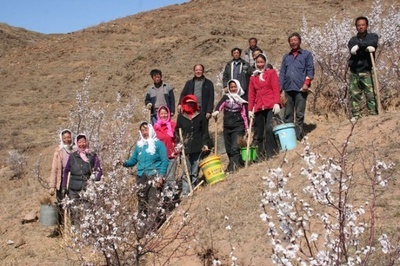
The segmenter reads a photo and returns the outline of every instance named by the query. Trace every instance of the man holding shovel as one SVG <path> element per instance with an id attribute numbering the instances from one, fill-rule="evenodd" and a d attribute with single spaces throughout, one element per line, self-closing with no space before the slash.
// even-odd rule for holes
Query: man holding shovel
<path id="1" fill-rule="evenodd" d="M 348 63 L 350 70 L 350 82 L 349 86 L 350 94 L 350 103 L 352 115 L 352 121 L 358 120 L 361 116 L 361 106 L 362 94 L 365 94 L 367 106 L 370 115 L 378 115 L 377 101 L 375 97 L 379 93 L 378 89 L 374 92 L 374 87 L 377 89 L 377 80 L 372 80 L 372 76 L 371 72 L 373 64 L 374 56 L 375 51 L 378 45 L 378 35 L 374 33 L 368 33 L 367 29 L 369 23 L 367 18 L 363 16 L 356 18 L 355 23 L 357 31 L 357 35 L 352 37 L 348 43 L 348 47 L 350 51 L 351 56 Z"/>

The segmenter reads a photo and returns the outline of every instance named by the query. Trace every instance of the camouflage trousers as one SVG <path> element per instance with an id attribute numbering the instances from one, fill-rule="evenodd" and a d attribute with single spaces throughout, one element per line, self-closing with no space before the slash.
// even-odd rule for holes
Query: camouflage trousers
<path id="1" fill-rule="evenodd" d="M 375 97 L 373 82 L 371 72 L 356 73 L 350 72 L 350 82 L 349 86 L 350 92 L 350 103 L 352 115 L 354 117 L 360 117 L 361 115 L 362 94 L 364 93 L 366 100 L 367 107 L 371 115 L 377 115 L 377 105 Z"/>

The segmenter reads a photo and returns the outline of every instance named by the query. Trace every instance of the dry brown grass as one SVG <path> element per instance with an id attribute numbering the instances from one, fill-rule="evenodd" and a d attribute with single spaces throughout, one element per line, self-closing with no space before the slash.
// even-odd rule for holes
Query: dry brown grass
<path id="1" fill-rule="evenodd" d="M 231 47 L 246 47 L 248 37 L 257 36 L 260 47 L 265 49 L 273 65 L 279 65 L 282 56 L 288 49 L 286 38 L 290 32 L 300 30 L 302 15 L 307 14 L 309 26 L 322 25 L 330 17 L 338 13 L 348 12 L 357 16 L 370 8 L 364 1 L 338 1 L 334 0 L 290 1 L 234 1 L 194 0 L 186 4 L 169 7 L 124 18 L 69 34 L 45 36 L 12 28 L 7 28 L 7 33 L 17 37 L 17 42 L 9 42 L 8 36 L 0 32 L 0 47 L 5 47 L 0 58 L 0 136 L 0 166 L 6 166 L 6 151 L 15 149 L 28 155 L 28 166 L 32 166 L 39 153 L 43 154 L 43 174 L 48 177 L 54 146 L 58 144 L 57 130 L 68 123 L 69 110 L 74 106 L 76 91 L 81 89 L 83 80 L 90 69 L 92 76 L 90 90 L 95 99 L 112 109 L 116 92 L 121 92 L 124 102 L 136 99 L 143 100 L 146 86 L 152 82 L 148 74 L 152 68 L 160 68 L 164 74 L 164 80 L 174 85 L 177 97 L 186 80 L 192 77 L 192 65 L 201 62 L 206 66 L 206 76 L 215 82 L 226 61 L 230 59 Z M 265 226 L 258 215 L 262 212 L 259 206 L 263 186 L 260 177 L 266 174 L 268 168 L 280 166 L 285 155 L 289 161 L 288 167 L 294 176 L 289 185 L 298 190 L 305 181 L 299 176 L 301 145 L 296 149 L 271 160 L 242 169 L 222 182 L 204 188 L 194 195 L 191 209 L 197 228 L 198 245 L 193 244 L 193 253 L 204 253 L 211 245 L 218 256 L 227 261 L 230 247 L 226 230 L 225 216 L 229 217 L 229 223 L 232 227 L 232 242 L 240 265 L 269 265 L 270 250 L 269 241 L 265 234 Z M 22 225 L 18 222 L 27 212 L 39 209 L 39 198 L 47 193 L 29 172 L 22 180 L 10 180 L 0 175 L 0 240 L 0 261 L 7 265 L 71 265 L 70 252 L 63 249 L 62 240 L 46 238 L 52 229 L 36 223 Z M 400 148 L 398 112 L 394 110 L 380 116 L 363 118 L 357 125 L 350 148 L 349 160 L 357 160 L 360 150 L 370 146 L 372 142 L 380 158 L 400 164 Z M 341 145 L 349 131 L 349 122 L 343 117 L 326 112 L 306 113 L 306 123 L 312 126 L 308 136 L 313 150 L 331 156 L 336 154 L 332 144 Z M 378 225 L 396 232 L 399 218 L 398 205 L 400 197 L 396 181 L 394 179 L 379 203 Z M 174 265 L 201 265 L 199 258 L 192 256 L 177 261 Z M 22 237 L 27 243 L 17 248 L 6 244 L 8 239 L 16 241 Z M 222 155 L 222 163 L 226 165 L 226 156 Z M 362 169 L 359 165 L 356 169 L 360 174 Z M 210 209 L 208 222 L 206 208 Z M 399 99 L 392 99 L 396 106 Z M 231 16 L 233 6 L 236 14 Z M 26 44 L 25 39 L 34 40 Z M 135 123 L 141 119 L 135 116 Z"/>

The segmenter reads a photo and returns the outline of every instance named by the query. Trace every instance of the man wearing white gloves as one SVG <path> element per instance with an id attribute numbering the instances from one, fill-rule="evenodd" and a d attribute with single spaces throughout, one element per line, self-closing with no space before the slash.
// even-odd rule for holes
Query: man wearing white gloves
<path id="1" fill-rule="evenodd" d="M 252 75 L 250 79 L 248 95 L 248 103 L 249 117 L 255 117 L 255 143 L 258 147 L 258 159 L 268 159 L 275 155 L 278 151 L 278 146 L 274 137 L 273 131 L 272 120 L 273 116 L 279 113 L 281 105 L 279 81 L 278 75 L 274 69 L 266 69 L 266 56 L 263 54 L 259 54 L 255 59 L 257 69 L 265 69 L 265 71 L 256 75 Z"/>
<path id="2" fill-rule="evenodd" d="M 377 115 L 377 105 L 373 88 L 374 88 L 371 71 L 372 69 L 372 64 L 370 54 L 371 52 L 375 57 L 375 50 L 378 45 L 378 35 L 374 33 L 367 33 L 368 25 L 368 19 L 362 16 L 355 19 L 355 24 L 357 31 L 357 35 L 352 37 L 348 42 L 348 46 L 351 56 L 348 63 L 350 70 L 350 82 L 349 86 L 350 94 L 350 104 L 352 115 L 352 120 L 358 120 L 361 116 L 361 108 L 362 94 L 365 94 L 367 105 L 370 115 Z"/>
<path id="3" fill-rule="evenodd" d="M 295 122 L 296 135 L 298 140 L 301 140 L 305 135 L 303 127 L 306 106 L 306 102 L 311 82 L 314 76 L 314 69 L 313 56 L 311 52 L 300 47 L 301 43 L 301 36 L 295 32 L 289 35 L 288 40 L 291 50 L 291 51 L 283 56 L 283 58 L 279 76 L 280 82 L 281 90 L 285 91 L 285 95 L 287 100 L 284 117 L 285 123 L 291 123 Z M 294 116 L 296 117 L 294 122 Z"/>

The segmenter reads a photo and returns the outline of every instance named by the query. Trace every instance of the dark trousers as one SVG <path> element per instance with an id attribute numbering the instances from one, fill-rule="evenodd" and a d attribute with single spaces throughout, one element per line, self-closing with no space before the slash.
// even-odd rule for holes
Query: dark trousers
<path id="1" fill-rule="evenodd" d="M 136 184 L 138 189 L 137 193 L 138 201 L 138 209 L 140 222 L 139 223 L 139 233 L 142 235 L 150 232 L 157 228 L 159 220 L 159 213 L 161 190 L 160 188 L 155 187 L 155 176 L 149 176 L 145 174 L 137 177 Z"/>
<path id="2" fill-rule="evenodd" d="M 239 138 L 240 138 L 244 136 L 244 129 L 239 127 L 240 128 L 224 128 L 223 134 L 224 136 L 225 149 L 229 159 L 228 171 L 234 171 L 236 166 L 237 168 L 240 164 L 240 151 L 239 142 L 238 144 Z"/>
<path id="3" fill-rule="evenodd" d="M 304 130 L 303 128 L 307 97 L 308 93 L 297 91 L 286 91 L 287 102 L 285 108 L 285 118 L 284 116 L 285 123 L 293 123 L 295 124 L 296 134 L 297 139 L 300 140 L 304 137 Z M 296 118 L 294 123 L 294 116 Z"/>
<path id="4" fill-rule="evenodd" d="M 278 153 L 278 146 L 275 139 L 273 132 L 272 122 L 273 114 L 272 109 L 266 109 L 255 113 L 255 125 L 257 129 L 256 132 L 256 142 L 258 146 L 258 158 L 262 159 L 271 157 Z"/>

